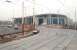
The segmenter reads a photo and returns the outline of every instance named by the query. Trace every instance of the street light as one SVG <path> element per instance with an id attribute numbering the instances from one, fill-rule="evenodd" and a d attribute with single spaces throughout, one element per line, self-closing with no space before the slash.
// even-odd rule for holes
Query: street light
<path id="1" fill-rule="evenodd" d="M 39 30 L 37 30 L 36 22 L 35 11 L 35 0 L 31 0 L 33 1 L 33 25 L 34 27 L 33 34 L 35 34 L 39 33 Z"/>
<path id="2" fill-rule="evenodd" d="M 35 23 L 36 25 L 35 20 L 35 0 L 31 0 L 33 1 L 33 23 L 35 29 Z"/>
<path id="3" fill-rule="evenodd" d="M 75 9 L 75 31 L 76 29 L 76 7 Z"/>
<path id="4" fill-rule="evenodd" d="M 24 0 L 22 3 L 22 32 L 24 36 Z"/>

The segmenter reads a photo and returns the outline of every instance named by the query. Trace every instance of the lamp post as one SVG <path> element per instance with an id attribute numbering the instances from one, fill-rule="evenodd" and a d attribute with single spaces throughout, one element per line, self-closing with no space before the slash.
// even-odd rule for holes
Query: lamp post
<path id="1" fill-rule="evenodd" d="M 31 0 L 33 1 L 33 25 L 34 27 L 33 34 L 36 34 L 40 32 L 37 30 L 36 22 L 35 11 L 35 0 Z"/>
<path id="2" fill-rule="evenodd" d="M 24 0 L 22 3 L 22 33 L 24 36 Z"/>
<path id="3" fill-rule="evenodd" d="M 35 19 L 35 0 L 31 0 L 33 1 L 33 20 L 34 30 L 35 28 L 36 25 L 34 24 L 36 24 Z"/>
<path id="4" fill-rule="evenodd" d="M 75 31 L 76 29 L 76 7 L 75 9 Z"/>

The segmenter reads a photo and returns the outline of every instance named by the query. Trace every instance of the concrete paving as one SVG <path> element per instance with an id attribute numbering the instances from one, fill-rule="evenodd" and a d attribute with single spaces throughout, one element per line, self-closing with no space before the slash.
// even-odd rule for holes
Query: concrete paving
<path id="1" fill-rule="evenodd" d="M 71 45 L 68 45 L 72 43 L 70 42 L 75 39 L 73 38 L 77 37 L 76 36 L 77 31 L 76 33 L 74 30 L 62 29 L 54 29 L 48 28 L 41 26 L 38 27 L 38 28 L 40 31 L 40 33 L 36 35 L 29 37 L 18 40 L 17 40 L 10 42 L 2 44 L 0 44 L 0 50 L 62 50 L 66 49 L 69 50 L 67 49 L 71 47 L 68 47 Z M 76 41 L 76 43 L 77 43 L 77 42 Z"/>
<path id="2" fill-rule="evenodd" d="M 77 31 L 74 37 L 66 48 L 66 50 L 77 50 Z"/>

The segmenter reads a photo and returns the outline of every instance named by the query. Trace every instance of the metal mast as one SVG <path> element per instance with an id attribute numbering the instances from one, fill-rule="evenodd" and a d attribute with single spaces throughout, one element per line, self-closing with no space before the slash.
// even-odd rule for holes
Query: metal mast
<path id="1" fill-rule="evenodd" d="M 34 28 L 33 33 L 34 34 L 40 33 L 39 32 L 36 27 L 36 22 L 35 11 L 35 0 L 31 0 L 33 1 L 33 24 Z"/>
<path id="2" fill-rule="evenodd" d="M 76 28 L 76 7 L 75 9 L 75 30 Z"/>
<path id="3" fill-rule="evenodd" d="M 35 29 L 36 29 L 36 25 L 35 18 L 35 0 L 31 0 L 33 1 L 33 24 Z"/>
<path id="4" fill-rule="evenodd" d="M 22 3 L 22 32 L 24 36 L 24 0 Z"/>

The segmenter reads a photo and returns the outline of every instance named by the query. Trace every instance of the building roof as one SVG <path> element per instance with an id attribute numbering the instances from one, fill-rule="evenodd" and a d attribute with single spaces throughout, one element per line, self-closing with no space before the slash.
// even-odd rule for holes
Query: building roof
<path id="1" fill-rule="evenodd" d="M 40 15 L 35 15 L 39 17 L 40 16 L 46 16 L 50 15 L 54 17 L 68 17 L 66 15 L 58 14 L 38 14 Z"/>
<path id="2" fill-rule="evenodd" d="M 50 15 L 54 17 L 68 17 L 66 15 L 58 14 L 37 14 L 39 15 L 34 15 L 38 17 L 45 16 L 49 16 Z M 25 17 L 24 18 L 34 17 L 32 16 L 27 16 Z M 17 17 L 18 18 L 14 18 L 14 19 L 21 18 L 23 17 Z"/>

